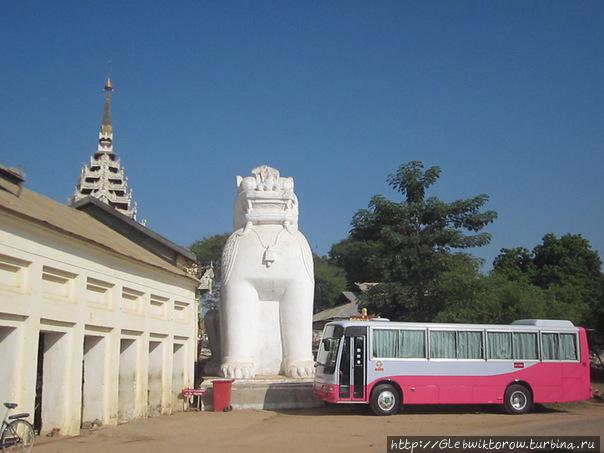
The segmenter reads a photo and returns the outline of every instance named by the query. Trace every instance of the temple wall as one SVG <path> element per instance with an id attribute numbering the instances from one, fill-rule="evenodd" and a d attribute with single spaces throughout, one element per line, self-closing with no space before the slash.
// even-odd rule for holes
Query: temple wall
<path id="1" fill-rule="evenodd" d="M 197 333 L 197 303 L 195 297 L 195 281 L 112 253 L 102 248 L 3 213 L 0 217 L 0 364 L 0 402 L 9 401 L 18 403 L 18 412 L 30 412 L 30 421 L 41 425 L 42 434 L 55 429 L 66 435 L 77 435 L 83 423 L 116 424 L 120 421 L 157 413 L 168 414 L 183 409 L 177 395 L 182 388 L 193 386 Z M 40 409 L 36 418 L 36 402 Z"/>

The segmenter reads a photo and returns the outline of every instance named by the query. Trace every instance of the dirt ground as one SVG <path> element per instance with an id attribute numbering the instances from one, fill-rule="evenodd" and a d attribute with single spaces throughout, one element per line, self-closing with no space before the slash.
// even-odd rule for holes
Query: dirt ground
<path id="1" fill-rule="evenodd" d="M 249 453 L 308 452 L 315 453 L 332 452 L 386 452 L 386 436 L 413 435 L 593 435 L 604 436 L 604 400 L 592 400 L 588 402 L 539 407 L 529 414 L 517 416 L 504 415 L 498 407 L 483 407 L 409 406 L 400 414 L 388 417 L 373 416 L 365 406 L 339 406 L 297 411 L 235 411 L 228 413 L 190 412 L 133 421 L 116 427 L 106 427 L 71 438 L 42 438 L 33 451 L 38 453 L 109 452 L 113 453 L 160 452 L 244 452 Z"/>

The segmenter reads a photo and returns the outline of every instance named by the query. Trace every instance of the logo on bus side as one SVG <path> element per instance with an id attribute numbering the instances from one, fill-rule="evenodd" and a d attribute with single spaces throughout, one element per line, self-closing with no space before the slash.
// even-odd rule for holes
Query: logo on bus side
<path id="1" fill-rule="evenodd" d="M 382 372 L 380 371 L 384 371 L 383 364 L 383 362 L 378 360 L 378 361 L 375 362 L 375 371 Z"/>

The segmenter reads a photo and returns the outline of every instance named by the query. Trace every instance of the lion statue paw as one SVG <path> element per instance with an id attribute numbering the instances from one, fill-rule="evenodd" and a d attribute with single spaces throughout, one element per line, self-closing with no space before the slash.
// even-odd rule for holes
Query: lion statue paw
<path id="1" fill-rule="evenodd" d="M 314 361 L 297 361 L 289 364 L 286 368 L 285 372 L 286 376 L 294 378 L 310 378 L 314 376 L 315 372 Z"/>
<path id="2" fill-rule="evenodd" d="M 255 375 L 255 371 L 254 367 L 252 363 L 238 362 L 229 362 L 221 364 L 221 373 L 223 377 L 233 379 L 252 379 Z"/>

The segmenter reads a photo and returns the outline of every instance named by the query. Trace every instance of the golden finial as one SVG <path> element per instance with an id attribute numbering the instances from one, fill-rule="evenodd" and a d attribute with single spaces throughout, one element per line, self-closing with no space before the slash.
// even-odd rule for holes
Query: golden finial
<path id="1" fill-rule="evenodd" d="M 105 90 L 107 91 L 111 91 L 113 90 L 110 78 L 108 76 L 105 86 Z"/>

